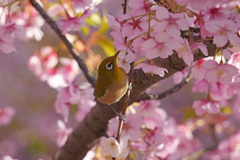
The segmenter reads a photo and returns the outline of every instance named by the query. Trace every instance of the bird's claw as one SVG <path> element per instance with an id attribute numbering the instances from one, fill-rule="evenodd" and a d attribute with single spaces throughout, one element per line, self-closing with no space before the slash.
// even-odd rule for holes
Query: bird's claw
<path id="1" fill-rule="evenodd" d="M 128 88 L 128 90 L 132 91 L 133 88 L 132 85 L 129 85 Z"/>
<path id="2" fill-rule="evenodd" d="M 120 120 L 125 121 L 126 120 L 126 116 L 124 115 L 120 115 L 113 107 L 111 103 L 110 105 L 111 107 L 115 113 L 116 113 Z"/>
<path id="3" fill-rule="evenodd" d="M 119 119 L 123 121 L 127 120 L 126 119 L 126 117 L 127 116 L 123 115 L 118 114 Z"/>

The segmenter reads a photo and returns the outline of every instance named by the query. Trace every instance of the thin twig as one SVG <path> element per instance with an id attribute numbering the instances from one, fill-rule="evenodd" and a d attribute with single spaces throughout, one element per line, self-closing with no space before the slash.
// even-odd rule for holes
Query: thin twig
<path id="1" fill-rule="evenodd" d="M 66 46 L 68 50 L 72 55 L 73 57 L 77 62 L 79 66 L 83 72 L 86 78 L 90 84 L 94 87 L 96 82 L 96 78 L 90 75 L 87 67 L 84 62 L 80 57 L 79 54 L 73 46 L 68 40 L 65 35 L 63 35 L 61 31 L 55 22 L 50 18 L 39 4 L 34 0 L 29 0 L 29 1 L 33 7 L 37 10 L 44 20 L 48 23 L 58 36 L 63 42 Z"/>
<path id="2" fill-rule="evenodd" d="M 122 112 L 122 115 L 125 115 L 127 107 L 130 101 L 130 93 L 131 89 L 129 88 L 126 93 L 125 95 L 125 99 Z M 121 119 L 119 119 L 119 123 L 117 135 L 116 139 L 120 144 L 120 137 L 122 129 L 123 124 L 123 120 Z M 132 79 L 134 64 L 134 63 L 133 61 L 130 65 L 130 69 L 129 74 L 128 81 L 130 88 L 132 85 Z M 124 0 L 123 7 L 123 14 L 126 14 L 127 2 L 127 0 Z M 116 160 L 116 158 L 114 157 L 112 157 L 112 160 Z M 125 37 L 125 42 L 127 41 L 127 37 Z"/>
<path id="3" fill-rule="evenodd" d="M 192 79 L 192 76 L 190 72 L 189 73 L 186 78 L 185 78 L 181 81 L 182 82 L 176 85 L 172 88 L 161 93 L 157 94 L 153 94 L 143 93 L 139 99 L 139 101 L 144 100 L 148 100 L 161 99 L 166 97 L 172 94 L 177 92 L 186 84 Z"/>
<path id="4" fill-rule="evenodd" d="M 128 105 L 130 101 L 130 93 L 131 89 L 128 89 L 128 90 L 125 96 L 125 100 L 123 108 L 122 115 L 125 115 L 127 108 Z M 120 138 L 123 122 L 123 120 L 120 120 L 119 123 L 119 125 L 116 139 L 117 139 L 118 142 L 120 142 Z M 132 78 L 134 65 L 133 65 L 134 63 L 133 62 L 130 64 L 131 66 L 129 74 L 129 86 L 133 85 L 132 84 Z"/>
<path id="5" fill-rule="evenodd" d="M 123 7 L 123 14 L 126 14 L 127 10 L 127 0 L 124 0 Z"/>

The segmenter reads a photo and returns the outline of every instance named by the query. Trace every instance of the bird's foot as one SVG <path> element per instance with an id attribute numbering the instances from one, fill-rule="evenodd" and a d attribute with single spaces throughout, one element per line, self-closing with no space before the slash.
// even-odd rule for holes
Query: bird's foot
<path id="1" fill-rule="evenodd" d="M 110 105 L 111 107 L 115 113 L 116 113 L 120 120 L 125 121 L 126 120 L 126 116 L 124 115 L 120 115 L 113 107 L 111 103 Z"/>
<path id="2" fill-rule="evenodd" d="M 119 119 L 123 121 L 127 120 L 126 119 L 126 117 L 127 116 L 123 115 L 118 114 Z"/>
<path id="3" fill-rule="evenodd" d="M 132 85 L 129 85 L 128 88 L 128 90 L 132 91 L 133 88 Z"/>

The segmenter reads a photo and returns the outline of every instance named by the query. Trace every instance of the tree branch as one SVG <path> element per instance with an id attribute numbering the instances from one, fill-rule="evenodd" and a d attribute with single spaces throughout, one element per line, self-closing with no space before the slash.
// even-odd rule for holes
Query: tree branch
<path id="1" fill-rule="evenodd" d="M 190 72 L 189 73 L 186 78 L 183 79 L 180 83 L 176 85 L 172 88 L 161 93 L 157 94 L 153 94 L 143 93 L 139 99 L 139 101 L 144 100 L 148 100 L 161 99 L 171 95 L 171 94 L 175 93 L 181 89 L 186 84 L 192 79 L 192 76 Z"/>
<path id="2" fill-rule="evenodd" d="M 95 87 L 96 80 L 95 77 L 94 77 L 90 75 L 87 67 L 84 62 L 80 57 L 79 54 L 73 46 L 68 40 L 65 35 L 63 35 L 61 31 L 55 22 L 50 18 L 39 4 L 34 0 L 29 0 L 29 1 L 33 7 L 37 10 L 44 20 L 48 23 L 58 36 L 63 42 L 66 46 L 69 51 L 73 57 L 77 62 L 81 70 L 83 71 L 86 78 L 90 84 L 94 87 Z"/>

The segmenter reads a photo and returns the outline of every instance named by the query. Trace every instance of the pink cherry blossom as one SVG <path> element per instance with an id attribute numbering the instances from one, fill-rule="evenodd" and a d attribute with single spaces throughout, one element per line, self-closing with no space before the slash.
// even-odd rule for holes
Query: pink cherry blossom
<path id="1" fill-rule="evenodd" d="M 117 32 L 121 32 L 122 28 L 122 25 L 118 19 L 118 18 L 115 17 L 111 15 L 107 14 L 106 16 L 108 21 L 108 25 L 115 31 Z"/>
<path id="2" fill-rule="evenodd" d="M 237 28 L 240 28 L 240 15 L 236 16 L 235 20 Z"/>
<path id="3" fill-rule="evenodd" d="M 76 61 L 76 60 L 63 57 L 62 56 L 59 60 L 62 65 L 62 67 L 59 67 L 58 70 L 59 74 L 61 74 L 64 78 L 66 82 L 72 82 L 80 72 L 79 66 L 78 65 Z"/>
<path id="4" fill-rule="evenodd" d="M 143 33 L 147 32 L 148 28 L 148 26 L 147 17 L 144 17 L 132 18 L 141 14 L 143 14 L 142 11 L 132 10 L 130 13 L 131 14 L 125 14 L 124 17 L 125 19 L 129 19 L 125 24 L 124 22 L 122 29 L 122 33 L 124 37 L 129 37 L 127 38 L 132 39 L 142 34 Z"/>
<path id="5" fill-rule="evenodd" d="M 191 65 L 193 62 L 193 54 L 189 45 L 188 40 L 184 38 L 185 39 L 180 39 L 182 40 L 178 42 L 180 43 L 175 43 L 177 44 L 175 49 L 178 53 L 178 57 L 181 58 L 183 58 L 184 62 L 188 65 Z"/>
<path id="6" fill-rule="evenodd" d="M 82 121 L 85 117 L 96 104 L 96 102 L 94 102 L 93 90 L 95 89 L 91 88 L 88 88 L 90 89 L 86 89 L 82 91 L 81 92 L 81 97 L 79 101 L 78 111 L 77 112 L 75 116 L 75 118 L 78 122 Z"/>
<path id="7" fill-rule="evenodd" d="M 182 82 L 184 78 L 188 75 L 188 72 L 185 70 L 181 71 L 182 72 L 178 71 L 175 73 L 174 72 L 173 78 L 174 84 L 178 84 Z"/>
<path id="8" fill-rule="evenodd" d="M 174 159 L 173 157 L 179 157 L 183 156 L 183 152 L 182 154 L 179 154 L 178 150 L 183 150 L 182 146 L 180 146 L 181 142 L 183 143 L 190 144 L 191 140 L 192 142 L 193 137 L 192 133 L 190 129 L 187 125 L 180 125 L 176 124 L 176 122 L 173 118 L 169 117 L 166 121 L 162 127 L 162 133 L 164 134 L 165 138 L 163 142 L 163 146 L 161 150 L 158 150 L 154 155 L 162 158 L 165 159 L 168 157 L 172 157 Z M 186 151 L 184 150 L 186 153 L 187 151 L 186 149 Z M 191 152 L 189 151 L 187 152 L 189 153 Z"/>
<path id="9" fill-rule="evenodd" d="M 197 81 L 194 85 L 192 89 L 193 92 L 200 92 L 207 93 L 208 92 L 209 84 L 209 83 L 204 79 Z"/>
<path id="10" fill-rule="evenodd" d="M 228 94 L 228 92 L 236 94 L 239 96 L 240 94 L 240 74 L 239 74 L 235 76 L 234 75 L 233 82 L 229 85 L 228 90 L 229 91 L 225 94 Z"/>
<path id="11" fill-rule="evenodd" d="M 69 4 L 62 2 L 62 6 L 61 4 L 57 4 L 57 3 L 51 5 L 47 10 L 47 14 L 51 17 L 56 17 L 62 12 L 64 12 L 64 8 L 68 13 L 70 9 L 71 9 L 69 5 Z"/>
<path id="12" fill-rule="evenodd" d="M 205 63 L 205 60 L 204 59 L 200 59 L 202 60 L 198 60 L 198 61 L 194 63 L 193 69 L 192 67 L 191 72 L 194 78 L 200 80 L 204 78 L 205 74 L 205 69 L 202 65 L 204 61 Z"/>
<path id="13" fill-rule="evenodd" d="M 131 142 L 131 148 L 134 149 L 138 150 L 142 152 L 145 152 L 148 148 L 148 147 L 145 141 L 141 138 L 140 140 L 139 138 L 139 140 L 135 142 Z"/>
<path id="14" fill-rule="evenodd" d="M 126 137 L 121 138 L 120 143 L 120 145 L 117 141 L 117 140 L 112 137 L 105 139 L 101 141 L 102 149 L 102 151 L 107 155 L 111 155 L 109 156 L 116 157 L 118 159 L 126 158 L 129 152 L 127 147 L 128 143 L 128 141 L 130 137 L 129 135 L 124 136 Z"/>
<path id="15" fill-rule="evenodd" d="M 24 11 L 22 12 L 18 12 L 17 19 L 15 20 L 16 24 L 17 24 L 24 27 L 26 32 L 25 33 L 25 37 L 22 38 L 25 38 L 27 40 L 33 38 L 39 41 L 41 40 L 44 34 L 40 28 L 41 28 L 44 23 L 44 21 L 43 19 L 36 10 L 34 10 L 30 4 L 28 4 L 24 6 Z M 41 2 L 40 3 L 42 6 Z"/>
<path id="16" fill-rule="evenodd" d="M 160 101 L 154 100 L 150 100 L 152 101 L 145 100 L 147 101 L 141 101 L 138 107 L 137 105 L 136 108 L 137 114 L 141 115 L 142 117 L 147 118 L 153 116 L 155 112 L 156 107 L 159 107 L 160 105 Z"/>
<path id="17" fill-rule="evenodd" d="M 236 34 L 238 30 L 234 22 L 229 20 L 224 19 L 222 20 L 213 20 L 209 21 L 204 24 L 205 26 L 206 31 L 209 32 L 214 35 L 213 39 L 213 43 L 217 45 L 218 47 L 222 47 L 229 41 L 233 45 L 238 45 L 240 44 L 240 40 Z"/>
<path id="18" fill-rule="evenodd" d="M 160 127 L 154 127 L 156 128 L 146 130 L 145 133 L 144 138 L 143 136 L 144 141 L 148 143 L 149 144 L 154 144 L 155 142 L 159 142 L 159 141 L 163 142 L 165 139 L 162 128 Z"/>
<path id="19" fill-rule="evenodd" d="M 203 159 L 213 159 L 220 160 L 224 159 L 237 160 L 240 158 L 239 150 L 240 136 L 240 132 L 238 129 L 235 133 L 228 138 L 221 141 L 219 143 L 216 149 L 207 153 L 203 156 Z"/>
<path id="20" fill-rule="evenodd" d="M 239 123 L 240 121 L 240 105 L 239 107 L 240 101 L 240 97 L 238 96 L 237 96 L 232 105 L 233 113 L 234 117 L 238 120 Z"/>
<path id="21" fill-rule="evenodd" d="M 231 55 L 231 57 L 228 62 L 228 64 L 230 64 L 238 68 L 239 70 L 240 68 L 240 51 L 238 52 L 237 52 Z"/>
<path id="22" fill-rule="evenodd" d="M 209 8 L 213 6 L 214 5 L 216 4 L 214 3 L 217 1 L 212 0 L 202 0 L 199 4 L 199 1 L 197 0 L 175 0 L 175 2 L 176 2 L 180 5 L 187 5 L 195 11 L 199 11 L 206 8 L 206 7 Z M 217 0 L 218 3 L 219 2 L 221 5 L 222 1 L 218 0 Z"/>
<path id="23" fill-rule="evenodd" d="M 56 113 L 57 113 L 63 116 L 64 117 L 64 121 L 67 122 L 68 122 L 69 115 L 70 109 L 70 104 L 68 103 L 60 102 L 56 101 L 54 105 L 54 106 Z"/>
<path id="24" fill-rule="evenodd" d="M 111 137 L 106 139 L 105 139 L 101 141 L 102 149 L 103 153 L 106 153 L 104 154 L 109 155 L 113 157 L 117 157 L 119 155 L 120 151 L 120 145 L 115 138 Z"/>
<path id="25" fill-rule="evenodd" d="M 206 56 L 208 56 L 207 46 L 202 43 L 194 43 L 194 44 L 190 46 L 193 53 L 196 52 L 198 52 L 198 49 L 201 50 L 202 53 Z"/>
<path id="26" fill-rule="evenodd" d="M 232 81 L 233 76 L 237 74 L 238 73 L 238 69 L 234 66 L 229 64 L 224 64 L 222 65 L 217 63 L 216 61 L 212 60 L 207 60 L 209 61 L 205 61 L 202 65 L 205 69 L 206 70 L 205 77 L 205 78 L 208 82 L 213 83 L 218 82 L 218 81 L 224 84 L 230 84 Z"/>
<path id="27" fill-rule="evenodd" d="M 72 133 L 73 129 L 74 128 L 66 128 L 66 127 L 63 121 L 59 120 L 58 119 L 57 125 L 58 123 L 58 128 L 56 132 L 57 132 L 57 145 L 58 147 L 62 147 L 65 143 L 67 140 L 69 135 Z"/>
<path id="28" fill-rule="evenodd" d="M 13 159 L 13 158 L 7 155 L 3 156 L 3 159 L 1 160 L 16 160 L 18 159 Z"/>
<path id="29" fill-rule="evenodd" d="M 122 137 L 126 135 L 130 135 L 130 140 L 135 141 L 137 141 L 141 136 L 141 130 L 140 130 L 143 123 L 142 120 L 142 118 L 138 115 L 130 113 L 127 113 L 126 116 L 126 121 L 124 121 L 122 131 L 121 137 Z M 108 133 L 109 135 L 113 135 L 115 136 L 117 131 L 119 120 L 115 118 L 110 120 L 108 125 L 109 129 Z"/>
<path id="30" fill-rule="evenodd" d="M 128 141 L 130 138 L 129 134 L 128 136 L 127 134 L 126 136 L 120 139 L 120 154 L 117 154 L 119 155 L 115 158 L 120 159 L 122 159 L 127 157 L 129 153 L 128 145 Z"/>
<path id="31" fill-rule="evenodd" d="M 23 27 L 12 22 L 9 22 L 2 26 L 0 26 L 0 34 L 1 40 L 5 42 L 12 43 L 16 37 L 17 38 L 22 39 L 24 37 L 25 33 L 25 29 Z"/>
<path id="32" fill-rule="evenodd" d="M 165 30 L 167 35 L 174 38 L 174 37 L 179 36 L 180 36 L 180 29 L 183 30 L 187 30 L 189 25 L 189 23 L 184 17 L 182 13 L 175 13 L 177 14 L 171 13 L 164 7 L 159 6 L 156 11 L 156 19 L 161 21 L 155 28 L 156 31 L 163 31 Z"/>
<path id="33" fill-rule="evenodd" d="M 42 81 L 47 81 L 50 87 L 55 88 L 65 87 L 68 86 L 68 83 L 71 83 L 80 72 L 77 62 L 75 60 L 62 57 L 60 59 L 62 66 L 57 68 L 47 69 L 45 68 L 39 77 Z"/>
<path id="34" fill-rule="evenodd" d="M 142 63 L 138 64 L 135 68 L 135 69 L 139 69 L 142 68 L 143 72 L 148 73 L 152 73 L 156 75 L 159 75 L 160 77 L 164 77 L 166 71 L 168 74 L 168 70 L 164 68 L 156 66 L 157 65 L 153 65 L 145 63 Z"/>
<path id="35" fill-rule="evenodd" d="M 87 7 L 88 5 L 89 7 L 92 2 L 92 0 L 73 0 L 73 4 L 74 10 L 78 13 L 83 13 Z"/>
<path id="36" fill-rule="evenodd" d="M 130 65 L 126 60 L 126 53 L 122 51 L 121 51 L 118 56 L 117 62 L 119 67 L 123 68 L 126 72 L 127 74 L 130 70 Z"/>
<path id="37" fill-rule="evenodd" d="M 209 16 L 205 16 L 207 15 L 203 14 L 203 10 L 201 10 L 198 14 L 198 15 L 193 23 L 195 24 L 195 27 L 197 27 L 201 28 L 204 22 L 207 21 L 208 21 L 209 17 L 208 19 Z"/>
<path id="38" fill-rule="evenodd" d="M 194 101 L 193 104 L 193 108 L 195 109 L 195 113 L 199 116 L 203 115 L 206 112 L 215 114 L 220 112 L 220 105 L 216 102 L 215 102 L 208 100 L 196 100 L 198 101 Z"/>
<path id="39" fill-rule="evenodd" d="M 164 144 L 164 146 L 162 150 L 158 151 L 155 155 L 164 159 L 169 155 L 173 154 L 177 149 L 177 148 L 180 143 L 180 139 L 178 138 L 170 137 L 169 136 Z"/>
<path id="40" fill-rule="evenodd" d="M 152 59 L 156 58 L 160 56 L 162 58 L 166 58 L 171 55 L 173 54 L 174 44 L 174 42 L 171 37 L 170 39 L 169 36 L 164 32 L 158 32 L 155 36 L 155 38 L 153 39 L 151 38 L 147 40 L 141 45 L 141 49 L 145 51 L 145 56 L 150 59 Z"/>
<path id="41" fill-rule="evenodd" d="M 36 76 L 40 76 L 40 75 L 42 72 L 43 71 L 42 66 L 41 60 L 39 56 L 35 54 L 31 56 L 28 61 L 28 66 L 29 70 L 31 70 Z"/>
<path id="42" fill-rule="evenodd" d="M 210 32 L 206 29 L 206 25 L 208 28 L 208 23 L 204 23 L 201 27 L 200 31 L 202 39 L 203 38 L 204 39 L 208 37 L 212 37 L 214 34 Z"/>
<path id="43" fill-rule="evenodd" d="M 79 101 L 81 97 L 81 92 L 78 85 L 74 83 L 76 82 L 74 81 L 70 83 L 69 83 L 67 87 L 59 88 L 58 90 L 57 101 L 60 102 L 65 103 L 78 104 Z"/>
<path id="44" fill-rule="evenodd" d="M 41 57 L 42 64 L 43 68 L 50 69 L 54 68 L 57 64 L 58 62 L 58 58 L 57 53 L 53 50 L 52 46 L 45 46 L 41 48 L 40 53 L 35 53 L 35 54 L 40 56 L 39 58 Z"/>
<path id="45" fill-rule="evenodd" d="M 44 46 L 40 51 L 40 53 L 36 52 L 29 58 L 28 62 L 28 66 L 29 70 L 33 71 L 34 74 L 38 77 L 40 77 L 40 79 L 45 81 L 46 79 L 43 75 L 44 73 L 42 72 L 51 72 L 52 69 L 54 69 L 58 62 L 58 60 L 57 53 L 52 50 L 54 49 L 50 46 Z"/>
<path id="46" fill-rule="evenodd" d="M 234 94 L 234 90 L 231 90 L 229 87 L 229 85 L 222 84 L 218 82 L 216 83 L 211 83 L 210 86 L 209 90 L 211 98 L 216 101 L 220 101 L 224 99 L 230 99 L 232 98 Z"/>
<path id="47" fill-rule="evenodd" d="M 95 158 L 96 154 L 95 150 L 89 150 L 86 155 L 83 159 L 84 160 L 90 160 Z"/>
<path id="48" fill-rule="evenodd" d="M 40 79 L 43 81 L 47 81 L 48 85 L 52 88 L 58 89 L 57 88 L 65 87 L 69 84 L 68 83 L 65 78 L 64 75 L 59 72 L 59 70 L 54 68 L 55 69 L 46 70 L 41 74 Z"/>
<path id="49" fill-rule="evenodd" d="M 7 54 L 12 52 L 16 52 L 16 50 L 14 46 L 13 45 L 13 44 L 6 42 L 5 42 L 0 39 L 0 51 L 2 51 L 2 52 Z"/>
<path id="50" fill-rule="evenodd" d="M 57 54 L 53 51 L 52 47 L 47 46 L 41 49 L 40 53 L 36 53 L 32 56 L 30 58 L 28 62 L 28 66 L 30 70 L 32 70 L 37 77 L 42 81 L 47 81 L 50 87 L 54 88 L 65 87 L 66 87 L 68 83 L 73 81 L 76 76 L 79 72 L 79 69 L 77 64 L 75 60 L 71 60 L 66 58 L 60 58 L 60 62 L 61 62 L 63 66 L 56 68 L 56 66 L 58 62 Z"/>
<path id="51" fill-rule="evenodd" d="M 60 57 L 60 62 L 63 66 L 57 67 L 56 66 L 58 62 L 57 53 L 53 52 L 51 47 L 46 47 L 41 50 L 40 54 L 38 53 L 37 53 L 30 57 L 28 64 L 29 69 L 33 71 L 36 76 L 42 81 L 47 81 L 50 87 L 54 88 L 65 87 L 75 79 L 76 75 L 78 75 L 80 72 L 77 62 L 74 60 L 62 57 L 61 59 Z"/>
<path id="52" fill-rule="evenodd" d="M 63 34 L 65 34 L 69 32 L 70 31 L 79 31 L 81 27 L 84 27 L 85 23 L 84 19 L 79 18 L 78 16 L 72 17 L 68 16 L 67 19 L 62 19 L 60 22 L 60 27 L 62 31 Z"/>
<path id="53" fill-rule="evenodd" d="M 155 112 L 151 117 L 143 118 L 143 122 L 144 122 L 146 128 L 149 129 L 154 130 L 158 127 L 161 127 L 165 122 L 167 118 L 167 114 L 165 110 L 161 108 L 155 108 L 154 112 L 155 110 Z"/>
<path id="54" fill-rule="evenodd" d="M 10 124 L 14 115 L 16 114 L 16 112 L 14 108 L 9 106 L 5 106 L 7 107 L 0 108 L 0 126 L 6 126 Z"/>
<path id="55" fill-rule="evenodd" d="M 145 52 L 146 51 L 142 50 L 141 46 L 148 38 L 141 36 L 143 37 L 140 37 L 134 40 L 131 46 L 133 50 L 137 53 L 139 53 L 140 56 L 145 56 Z"/>
<path id="56" fill-rule="evenodd" d="M 147 3 L 145 0 L 129 0 L 128 4 L 131 8 L 136 10 L 137 9 L 145 11 L 147 13 L 149 13 L 151 10 L 151 6 L 152 2 Z"/>
<path id="57" fill-rule="evenodd" d="M 191 154 L 192 153 L 198 150 L 202 147 L 199 141 L 198 141 L 194 139 L 189 139 L 183 138 L 179 140 L 181 141 L 180 142 L 178 146 L 174 152 L 168 156 L 168 159 L 174 160 L 177 159 L 181 159 L 181 158 Z"/>
<path id="58" fill-rule="evenodd" d="M 123 36 L 120 32 L 112 32 L 111 34 L 114 38 L 115 39 L 114 46 L 115 46 L 117 50 L 123 50 L 121 51 L 126 52 L 128 53 L 126 57 L 126 61 L 129 63 L 130 63 L 136 60 L 136 57 L 135 52 L 134 54 L 131 48 L 131 42 L 129 41 L 130 42 L 125 42 L 125 38 Z"/>
<path id="59" fill-rule="evenodd" d="M 220 7 L 219 8 L 215 7 L 212 7 L 208 9 L 205 11 L 206 16 L 207 15 L 211 15 L 210 16 L 209 20 L 220 19 L 227 19 L 227 17 L 225 13 L 224 14 L 224 9 Z"/>
<path id="60" fill-rule="evenodd" d="M 162 142 L 155 142 L 155 143 L 151 145 L 145 153 L 143 157 L 142 156 L 141 160 L 157 160 L 160 158 L 156 157 L 156 154 L 157 152 L 162 150 L 164 146 L 164 143 Z"/>

